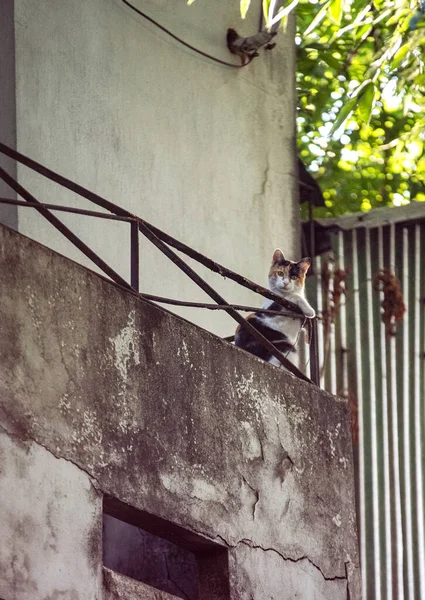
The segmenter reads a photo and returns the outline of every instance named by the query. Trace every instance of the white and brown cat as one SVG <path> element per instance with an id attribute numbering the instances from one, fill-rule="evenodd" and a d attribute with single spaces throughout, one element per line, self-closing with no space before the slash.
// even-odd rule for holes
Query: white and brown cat
<path id="1" fill-rule="evenodd" d="M 315 312 L 305 297 L 305 277 L 311 263 L 311 258 L 304 258 L 297 262 L 287 260 L 280 249 L 275 249 L 269 273 L 269 289 L 277 295 L 291 302 L 300 308 L 307 319 L 315 317 Z M 291 351 L 295 351 L 295 346 L 301 326 L 300 320 L 285 316 L 264 314 L 265 313 L 252 313 L 246 319 L 270 341 L 279 342 L 278 349 L 285 354 Z M 235 345 L 273 364 L 280 365 L 279 361 L 251 335 L 239 326 L 235 336 Z M 277 311 L 285 311 L 283 307 L 272 300 L 266 299 L 262 308 Z"/>

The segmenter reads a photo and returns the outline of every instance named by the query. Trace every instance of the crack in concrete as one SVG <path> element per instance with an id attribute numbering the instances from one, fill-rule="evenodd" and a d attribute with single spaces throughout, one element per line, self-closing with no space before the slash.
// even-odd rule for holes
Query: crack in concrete
<path id="1" fill-rule="evenodd" d="M 320 574 L 325 581 L 345 581 L 346 583 L 347 600 L 350 600 L 350 597 L 348 581 L 348 565 L 351 565 L 350 561 L 345 561 L 344 564 L 345 576 L 326 576 L 318 565 L 316 565 L 307 555 L 296 558 L 285 555 L 274 548 L 265 548 L 260 545 L 257 545 L 251 540 L 244 538 L 238 541 L 234 544 L 232 544 L 219 534 L 212 536 L 196 529 L 192 526 L 186 524 L 185 528 L 192 531 L 199 536 L 209 539 L 218 543 L 217 540 L 221 541 L 226 548 L 231 549 L 237 548 L 241 543 L 255 549 L 259 549 L 265 552 L 272 552 L 278 555 L 283 561 L 287 561 L 295 563 L 303 561 L 306 561 L 312 565 Z"/>
<path id="2" fill-rule="evenodd" d="M 63 460 L 70 463 L 83 472 L 88 476 L 90 483 L 95 491 L 96 494 L 103 496 L 103 492 L 100 484 L 95 477 L 80 465 L 72 460 L 63 456 L 58 456 L 51 450 L 43 444 L 38 441 L 30 436 L 26 436 L 25 438 L 21 438 L 18 434 L 11 432 L 0 423 L 0 433 L 1 431 L 10 437 L 15 438 L 23 442 L 34 443 L 40 446 L 50 454 L 57 460 Z"/>
<path id="3" fill-rule="evenodd" d="M 223 541 L 228 548 L 237 548 L 241 544 L 247 545 L 249 547 L 255 549 L 259 549 L 265 552 L 271 552 L 277 554 L 282 560 L 297 563 L 303 561 L 309 562 L 321 575 L 325 581 L 332 581 L 341 580 L 347 582 L 347 589 L 348 587 L 348 577 L 347 568 L 348 562 L 344 562 L 345 572 L 345 576 L 336 576 L 329 577 L 324 574 L 320 567 L 315 564 L 308 556 L 303 556 L 296 558 L 286 556 L 274 548 L 265 548 L 260 545 L 255 544 L 251 540 L 244 538 L 232 545 L 220 535 L 215 536 Z"/>
<path id="4" fill-rule="evenodd" d="M 242 473 L 240 473 L 241 477 L 243 481 L 251 490 L 254 494 L 256 498 L 255 502 L 253 503 L 252 512 L 253 520 L 255 519 L 255 515 L 257 506 L 260 499 L 260 495 L 259 491 L 250 484 Z"/>

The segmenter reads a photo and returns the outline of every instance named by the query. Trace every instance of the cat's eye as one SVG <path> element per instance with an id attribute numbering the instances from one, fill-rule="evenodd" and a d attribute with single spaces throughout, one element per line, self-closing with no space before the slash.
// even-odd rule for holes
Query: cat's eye
<path id="1" fill-rule="evenodd" d="M 297 278 L 297 276 L 296 275 L 292 275 L 290 278 L 292 279 L 290 280 L 296 280 Z"/>
<path id="2" fill-rule="evenodd" d="M 284 272 L 282 271 L 277 271 L 277 276 L 282 277 L 284 276 Z"/>

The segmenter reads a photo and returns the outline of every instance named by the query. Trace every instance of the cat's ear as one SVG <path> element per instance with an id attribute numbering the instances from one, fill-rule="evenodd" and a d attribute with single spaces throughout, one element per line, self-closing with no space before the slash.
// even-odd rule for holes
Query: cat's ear
<path id="1" fill-rule="evenodd" d="M 280 264 L 284 262 L 285 262 L 285 258 L 282 252 L 278 247 L 274 252 L 272 262 L 272 264 Z"/>
<path id="2" fill-rule="evenodd" d="M 301 259 L 297 264 L 305 275 L 306 271 L 307 272 L 311 264 L 311 259 L 308 257 L 304 257 L 306 258 Z"/>

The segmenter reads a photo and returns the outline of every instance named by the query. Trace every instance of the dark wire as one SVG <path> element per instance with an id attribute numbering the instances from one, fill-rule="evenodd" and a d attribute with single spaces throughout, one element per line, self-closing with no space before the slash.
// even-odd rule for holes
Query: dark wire
<path id="1" fill-rule="evenodd" d="M 120 0 L 132 10 L 150 22 L 163 31 L 171 37 L 183 45 L 195 52 L 205 57 L 218 63 L 229 67 L 236 68 L 241 68 L 247 66 L 252 60 L 251 56 L 247 63 L 239 65 L 227 62 L 217 58 L 202 51 L 189 44 L 172 33 L 167 29 L 163 26 L 137 8 L 133 5 L 127 0 Z"/>

